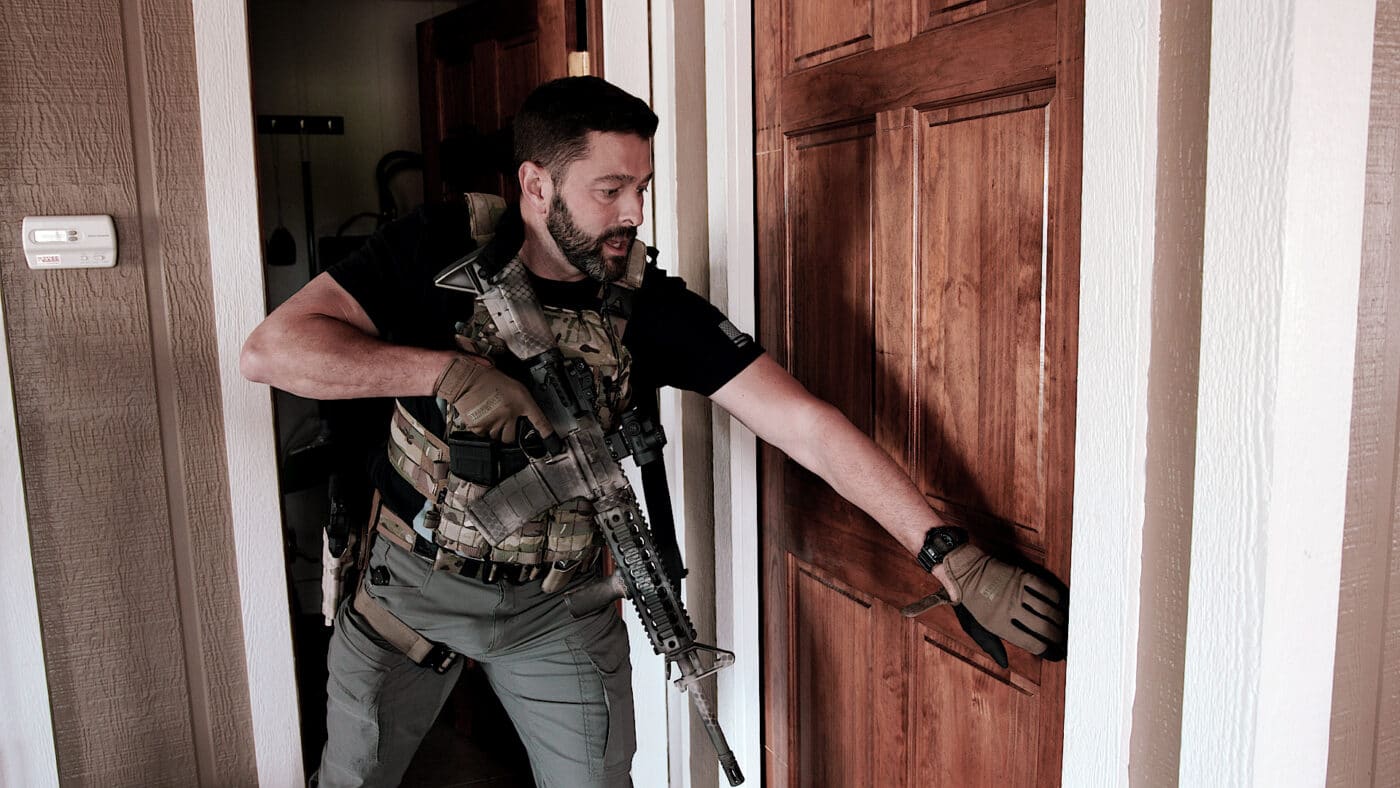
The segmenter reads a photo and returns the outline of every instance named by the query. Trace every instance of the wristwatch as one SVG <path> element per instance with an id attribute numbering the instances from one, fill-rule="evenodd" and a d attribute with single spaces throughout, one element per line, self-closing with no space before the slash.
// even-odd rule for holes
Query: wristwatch
<path id="1" fill-rule="evenodd" d="M 916 556 L 916 560 L 926 572 L 932 572 L 935 566 L 941 564 L 946 556 L 955 549 L 968 542 L 967 534 L 964 528 L 952 526 L 939 526 L 928 530 L 922 547 Z"/>

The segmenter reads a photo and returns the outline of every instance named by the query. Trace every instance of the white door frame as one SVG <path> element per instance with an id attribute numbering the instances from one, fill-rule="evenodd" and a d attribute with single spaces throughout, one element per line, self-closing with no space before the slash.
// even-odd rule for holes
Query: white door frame
<path id="1" fill-rule="evenodd" d="M 10 365 L 7 351 L 0 358 L 0 503 L 0 583 L 0 632 L 7 633 L 5 645 L 0 650 L 0 708 L 5 709 L 6 723 L 0 735 L 0 785 L 58 786 L 58 776 L 53 727 L 38 612 L 35 579 L 30 542 Z M 7 349 L 3 304 L 0 304 L 0 350 Z"/>

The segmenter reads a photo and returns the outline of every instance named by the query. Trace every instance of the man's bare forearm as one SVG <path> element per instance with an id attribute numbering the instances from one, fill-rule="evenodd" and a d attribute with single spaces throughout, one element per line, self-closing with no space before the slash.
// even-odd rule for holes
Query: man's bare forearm
<path id="1" fill-rule="evenodd" d="M 912 554 L 918 553 L 928 529 L 942 524 L 923 496 L 891 457 L 833 407 L 828 405 L 814 413 L 812 430 L 808 434 L 807 449 L 794 459 L 822 478 L 841 496 L 873 517 Z"/>
<path id="2" fill-rule="evenodd" d="M 300 396 L 316 399 L 337 399 L 431 395 L 436 378 L 455 354 L 451 351 L 430 350 L 391 344 L 369 335 L 352 325 L 328 316 L 309 316 L 285 321 L 271 319 L 258 327 L 245 343 L 240 359 L 240 371 L 251 381 L 265 383 Z"/>

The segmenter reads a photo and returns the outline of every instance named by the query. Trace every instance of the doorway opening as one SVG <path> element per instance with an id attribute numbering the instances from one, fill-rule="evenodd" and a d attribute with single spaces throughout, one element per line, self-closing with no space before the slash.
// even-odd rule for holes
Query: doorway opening
<path id="1" fill-rule="evenodd" d="M 600 3 L 596 0 L 541 0 L 537 3 L 479 0 L 311 0 L 301 3 L 250 0 L 247 8 L 256 138 L 259 208 L 267 310 L 272 311 L 306 283 L 360 248 L 375 230 L 424 204 L 451 201 L 472 190 L 513 196 L 510 119 L 529 91 L 545 80 L 598 63 L 601 43 Z M 367 458 L 384 450 L 391 400 L 314 401 L 274 390 L 283 538 L 301 728 L 301 751 L 308 773 L 316 768 L 325 739 L 326 652 L 332 630 L 326 625 L 321 576 L 324 538 L 334 541 L 367 521 L 372 490 L 366 470 Z M 469 664 L 410 766 L 403 783 L 429 788 L 533 786 L 525 751 L 482 672 Z"/>

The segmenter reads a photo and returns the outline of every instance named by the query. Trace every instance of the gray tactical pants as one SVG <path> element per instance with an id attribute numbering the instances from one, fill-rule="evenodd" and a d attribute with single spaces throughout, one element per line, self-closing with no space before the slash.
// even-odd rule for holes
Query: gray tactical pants
<path id="1" fill-rule="evenodd" d="M 480 663 L 527 748 L 538 788 L 626 788 L 635 747 L 630 665 L 626 632 L 614 605 L 577 621 L 565 609 L 562 593 L 543 594 L 540 580 L 517 586 L 503 582 L 490 584 L 431 569 L 429 562 L 380 538 L 374 544 L 369 566 L 387 568 L 387 584 L 366 583 L 366 591 L 409 627 Z M 318 775 L 318 787 L 396 786 L 430 727 L 462 670 L 460 661 L 446 675 L 418 666 L 383 641 L 348 602 L 340 606 L 328 653 L 328 737 Z M 588 578 L 576 577 L 568 589 Z"/>

